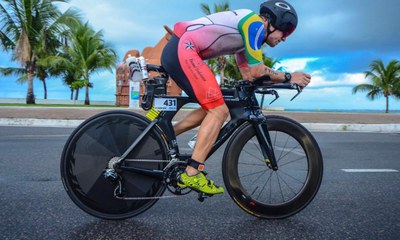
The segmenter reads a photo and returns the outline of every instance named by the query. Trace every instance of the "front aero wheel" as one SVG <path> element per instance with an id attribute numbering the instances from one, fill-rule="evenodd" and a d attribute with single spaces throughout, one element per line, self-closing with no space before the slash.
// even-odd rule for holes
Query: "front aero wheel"
<path id="1" fill-rule="evenodd" d="M 165 189 L 165 184 L 159 179 L 152 177 L 125 171 L 118 171 L 125 195 L 144 199 L 138 200 L 123 200 L 115 198 L 114 192 L 119 184 L 117 180 L 113 182 L 102 176 L 111 158 L 121 156 L 144 130 L 150 122 L 142 116 L 126 111 L 110 111 L 101 113 L 85 121 L 72 133 L 64 147 L 61 159 L 61 175 L 64 186 L 69 196 L 77 206 L 86 212 L 96 217 L 107 219 L 123 219 L 131 217 L 143 212 L 149 208 L 156 202 L 157 198 L 149 199 L 149 197 L 161 196 Z M 127 157 L 129 166 L 153 170 L 162 170 L 167 163 L 157 160 L 167 159 L 165 144 L 156 128 L 153 128 Z M 144 161 L 142 159 L 150 159 L 153 161 Z M 142 161 L 135 161 L 135 159 L 141 159 Z"/>
<path id="2" fill-rule="evenodd" d="M 229 142 L 224 154 L 223 165 L 223 172 L 224 182 L 228 192 L 238 206 L 250 214 L 263 218 L 276 219 L 288 217 L 300 211 L 310 203 L 316 194 L 322 181 L 323 169 L 323 162 L 321 153 L 318 145 L 311 133 L 298 123 L 286 117 L 274 116 L 267 116 L 267 121 L 263 128 L 268 129 L 278 166 L 278 170 L 274 171 L 268 167 L 263 157 L 254 128 L 250 123 L 246 125 L 236 132 Z"/>

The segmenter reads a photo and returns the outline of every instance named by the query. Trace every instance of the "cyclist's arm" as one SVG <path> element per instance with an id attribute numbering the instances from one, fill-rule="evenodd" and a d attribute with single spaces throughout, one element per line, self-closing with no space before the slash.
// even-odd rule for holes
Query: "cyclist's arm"
<path id="1" fill-rule="evenodd" d="M 263 23 L 259 16 L 255 13 L 251 13 L 244 18 L 239 22 L 238 28 L 244 42 L 244 50 L 236 54 L 236 60 L 243 79 L 253 81 L 257 78 L 268 76 L 270 80 L 275 83 L 280 83 L 286 80 L 284 72 L 279 72 L 271 69 L 263 64 L 262 51 L 263 38 L 265 29 L 262 27 Z M 290 82 L 298 84 L 303 87 L 307 86 L 310 81 L 311 75 L 300 72 L 292 73 Z"/>
<path id="2" fill-rule="evenodd" d="M 251 67 L 250 65 L 249 69 L 250 67 L 250 73 L 253 78 L 258 78 L 264 76 L 268 76 L 272 82 L 278 83 L 286 81 L 285 80 L 285 73 L 276 71 L 268 67 L 263 64 L 259 64 L 259 65 Z"/>
<path id="3" fill-rule="evenodd" d="M 254 66 L 250 66 L 247 61 L 246 56 L 243 52 L 238 52 L 235 56 L 238 67 L 243 79 L 253 81 L 258 78 L 265 76 L 268 76 L 269 80 L 275 83 L 280 83 L 285 81 L 285 73 L 276 71 L 268 67 L 261 63 Z M 310 83 L 311 75 L 301 72 L 295 72 L 291 74 L 291 83 L 295 83 L 302 87 L 306 87 Z"/>
<path id="4" fill-rule="evenodd" d="M 252 81 L 257 78 L 259 78 L 263 76 L 268 76 L 272 82 L 281 82 L 285 81 L 284 73 L 282 72 L 278 72 L 273 70 L 261 63 L 258 64 L 254 66 L 250 66 L 248 63 L 245 52 L 244 51 L 237 53 L 235 56 L 237 64 L 238 67 L 243 79 L 249 80 Z"/>

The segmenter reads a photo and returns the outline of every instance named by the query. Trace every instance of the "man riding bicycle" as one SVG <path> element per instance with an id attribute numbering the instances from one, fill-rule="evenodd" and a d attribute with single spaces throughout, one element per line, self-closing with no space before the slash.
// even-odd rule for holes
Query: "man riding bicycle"
<path id="1" fill-rule="evenodd" d="M 215 185 L 213 181 L 209 181 L 203 172 L 205 160 L 217 138 L 220 130 L 228 116 L 229 112 L 215 76 L 203 60 L 229 54 L 235 54 L 236 61 L 243 79 L 253 81 L 258 77 L 266 76 L 273 82 L 288 82 L 295 83 L 302 87 L 306 87 L 312 79 L 310 75 L 302 72 L 286 73 L 274 71 L 263 64 L 261 45 L 265 43 L 273 48 L 295 31 L 298 22 L 296 10 L 290 4 L 283 0 L 270 0 L 261 4 L 259 14 L 247 9 L 243 9 L 216 13 L 191 21 L 175 23 L 174 34 L 164 49 L 161 58 L 162 66 L 189 97 L 197 100 L 201 108 L 193 111 L 186 117 L 174 126 L 176 136 L 195 127 L 200 126 L 197 137 L 197 141 L 185 172 L 181 174 L 178 186 L 187 187 L 210 195 L 224 193 L 224 188 Z"/>

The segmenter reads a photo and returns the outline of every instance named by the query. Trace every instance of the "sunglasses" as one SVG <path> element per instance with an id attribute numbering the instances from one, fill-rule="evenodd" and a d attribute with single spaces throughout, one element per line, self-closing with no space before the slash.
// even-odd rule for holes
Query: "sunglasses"
<path id="1" fill-rule="evenodd" d="M 283 38 L 287 38 L 289 36 L 294 32 L 295 28 L 293 25 L 289 24 L 285 29 L 286 30 L 279 30 L 283 32 Z"/>

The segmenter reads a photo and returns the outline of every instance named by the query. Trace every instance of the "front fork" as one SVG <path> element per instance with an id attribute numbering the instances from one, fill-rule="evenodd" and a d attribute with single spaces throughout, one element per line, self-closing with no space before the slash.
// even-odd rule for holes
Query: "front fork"
<path id="1" fill-rule="evenodd" d="M 269 168 L 277 172 L 278 168 L 278 167 L 273 148 L 271 140 L 267 126 L 265 123 L 266 119 L 264 118 L 266 117 L 261 114 L 258 115 L 260 116 L 253 116 L 256 118 L 251 121 L 253 125 L 256 132 L 257 139 L 260 145 L 260 146 L 265 162 Z"/>

